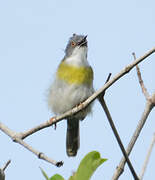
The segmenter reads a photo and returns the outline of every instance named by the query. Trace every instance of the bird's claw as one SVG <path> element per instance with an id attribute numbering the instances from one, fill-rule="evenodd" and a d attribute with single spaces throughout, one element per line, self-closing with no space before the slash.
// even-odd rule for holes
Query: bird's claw
<path id="1" fill-rule="evenodd" d="M 54 124 L 53 122 L 55 119 L 55 117 L 51 117 L 53 118 L 50 118 L 49 123 L 52 124 L 53 123 L 55 131 L 57 126 L 55 122 Z"/>

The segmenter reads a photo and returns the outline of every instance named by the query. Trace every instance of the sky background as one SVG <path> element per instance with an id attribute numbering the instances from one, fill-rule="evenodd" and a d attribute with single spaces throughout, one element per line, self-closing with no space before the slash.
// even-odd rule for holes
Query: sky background
<path id="1" fill-rule="evenodd" d="M 55 0 L 8 0 L 0 1 L 0 3 L 0 121 L 13 130 L 19 132 L 26 130 L 39 124 L 47 120 L 53 115 L 48 109 L 46 99 L 47 90 L 51 83 L 57 67 L 64 55 L 64 50 L 69 37 L 74 33 L 88 35 L 88 47 L 89 45 L 88 59 L 94 70 L 94 88 L 98 89 L 103 86 L 108 75 L 111 71 L 113 77 L 125 66 L 133 61 L 132 52 L 135 52 L 137 57 L 139 57 L 152 48 L 155 44 L 155 0 L 137 0 L 123 1 L 123 0 L 111 1 L 95 0 L 97 1 L 81 0 L 76 1 L 72 0 L 65 1 Z M 99 167 L 91 179 L 92 180 L 99 180 L 101 179 L 110 180 L 122 156 L 121 152 L 105 115 L 97 100 L 93 109 L 93 115 L 85 119 L 80 125 L 80 132 L 81 140 L 78 155 L 74 158 L 67 158 L 65 147 L 66 121 L 61 121 L 57 126 L 56 132 L 52 126 L 45 129 L 25 139 L 32 147 L 44 153 L 55 160 L 64 160 L 64 166 L 59 168 L 39 159 L 20 145 L 13 143 L 9 137 L 0 131 L 0 168 L 9 159 L 13 160 L 6 171 L 6 180 L 25 180 L 29 179 L 44 180 L 39 168 L 43 168 L 49 176 L 59 173 L 66 179 L 76 170 L 82 158 L 89 152 L 95 150 L 99 151 L 102 157 L 109 160 Z M 135 68 L 131 72 L 122 78 L 107 90 L 105 98 L 111 114 L 125 146 L 127 145 L 143 112 L 145 105 L 145 99 L 141 91 L 137 78 Z M 130 157 L 137 174 L 139 174 L 154 132 L 155 132 L 155 110 L 153 110 L 150 115 L 144 128 L 134 148 Z M 152 55 L 140 64 L 143 79 L 148 90 L 151 94 L 155 89 L 155 55 Z M 154 179 L 155 175 L 155 149 L 154 149 L 144 177 L 144 179 L 148 180 Z M 120 180 L 129 180 L 133 177 L 126 165 L 125 171 Z"/>

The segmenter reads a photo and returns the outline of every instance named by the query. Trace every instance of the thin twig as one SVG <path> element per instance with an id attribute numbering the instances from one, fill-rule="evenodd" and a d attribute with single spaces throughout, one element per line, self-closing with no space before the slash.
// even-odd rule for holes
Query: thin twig
<path id="1" fill-rule="evenodd" d="M 126 151 L 128 156 L 129 156 L 137 139 L 138 138 L 141 131 L 153 107 L 151 103 L 150 102 L 149 100 L 146 104 L 144 111 L 140 120 L 138 123 L 138 124 L 127 147 Z M 122 173 L 123 173 L 125 164 L 126 162 L 126 160 L 123 156 L 119 164 L 116 169 L 112 178 L 112 180 L 117 180 Z"/>
<path id="2" fill-rule="evenodd" d="M 130 170 L 135 180 L 139 180 L 139 179 L 129 159 L 124 147 L 119 135 L 112 119 L 111 115 L 104 99 L 104 97 L 105 91 L 104 91 L 101 96 L 98 97 L 98 99 L 106 115 L 110 125 L 112 129 L 117 141 L 124 156 L 126 160 Z M 108 79 L 107 77 L 106 84 L 109 81 L 111 74 L 109 74 Z"/>
<path id="3" fill-rule="evenodd" d="M 146 99 L 146 105 L 144 111 L 140 120 L 138 123 L 138 124 L 134 133 L 129 143 L 126 151 L 128 155 L 129 156 L 136 141 L 139 136 L 140 133 L 151 111 L 155 105 L 155 92 L 150 96 L 145 87 L 142 79 L 139 67 L 136 67 L 137 71 L 137 77 L 138 75 L 140 85 L 143 93 Z M 124 157 L 123 156 L 119 164 L 116 169 L 112 178 L 112 180 L 117 180 L 122 173 L 123 173 L 124 169 L 124 168 L 126 161 Z M 136 59 L 135 53 L 133 53 L 134 59 Z"/>
<path id="4" fill-rule="evenodd" d="M 105 83 L 105 84 L 109 81 L 112 74 L 113 73 L 109 73 L 109 74 Z"/>
<path id="5" fill-rule="evenodd" d="M 0 169 L 0 180 L 5 180 L 5 173 L 4 172 L 6 168 L 7 168 L 11 161 L 12 160 L 8 160 L 6 164 L 5 164 L 3 168 Z"/>
<path id="6" fill-rule="evenodd" d="M 154 132 L 153 136 L 150 146 L 148 150 L 148 152 L 145 160 L 143 166 L 139 177 L 140 179 L 141 180 L 143 179 L 145 171 L 146 171 L 146 168 L 148 164 L 149 160 L 153 147 L 155 143 L 155 134 Z"/>
<path id="7" fill-rule="evenodd" d="M 8 160 L 2 169 L 4 172 L 5 170 L 11 162 L 11 160 Z"/>
<path id="8" fill-rule="evenodd" d="M 119 135 L 113 121 L 107 106 L 104 99 L 102 97 L 102 101 L 101 99 L 99 100 L 105 112 L 111 127 L 116 138 L 122 152 L 126 160 L 132 174 L 135 180 L 139 180 L 139 179 L 129 159 L 124 147 Z"/>
<path id="9" fill-rule="evenodd" d="M 144 84 L 141 74 L 140 70 L 138 65 L 136 65 L 137 74 L 141 88 L 144 95 L 147 101 L 149 98 L 149 94 Z M 136 59 L 136 55 L 134 51 L 132 54 L 134 58 L 135 61 Z"/>
<path id="10" fill-rule="evenodd" d="M 129 73 L 131 69 L 137 65 L 139 63 L 149 56 L 153 53 L 155 52 L 155 48 L 152 48 L 152 49 L 139 58 L 138 57 L 135 61 L 124 68 L 110 80 L 101 88 L 97 91 L 85 101 L 78 106 L 77 106 L 74 108 L 59 116 L 54 117 L 47 121 L 37 126 L 19 134 L 18 134 L 21 139 L 23 139 L 30 135 L 31 135 L 36 132 L 42 129 L 49 127 L 58 122 L 74 114 L 75 114 L 81 110 L 85 108 L 93 101 L 101 95 L 102 95 L 102 93 L 112 85 L 123 76 L 128 73 Z"/>
<path id="11" fill-rule="evenodd" d="M 45 155 L 41 152 L 38 151 L 34 149 L 29 145 L 22 140 L 22 139 L 18 137 L 18 133 L 16 137 L 16 133 L 0 122 L 0 129 L 6 134 L 15 142 L 19 143 L 20 144 L 27 149 L 33 153 L 40 159 L 42 159 L 58 167 L 62 166 L 63 164 L 63 162 L 62 161 L 58 162 L 54 160 L 53 160 Z"/>

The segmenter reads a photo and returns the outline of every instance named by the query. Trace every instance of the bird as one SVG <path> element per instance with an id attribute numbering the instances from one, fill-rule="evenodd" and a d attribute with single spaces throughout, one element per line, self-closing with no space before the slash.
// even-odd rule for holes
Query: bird
<path id="1" fill-rule="evenodd" d="M 48 97 L 48 106 L 51 111 L 56 115 L 60 115 L 73 108 L 80 104 L 94 93 L 93 82 L 94 77 L 92 68 L 89 63 L 87 59 L 88 49 L 87 35 L 78 35 L 74 33 L 70 38 L 65 49 L 65 56 L 61 61 L 59 65 L 55 74 L 54 79 L 52 83 L 49 88 Z M 83 120 L 86 116 L 92 112 L 92 102 L 86 108 L 74 115 L 67 117 L 67 123 L 66 146 L 66 152 L 69 157 L 76 156 L 80 145 L 79 126 L 79 122 Z"/>

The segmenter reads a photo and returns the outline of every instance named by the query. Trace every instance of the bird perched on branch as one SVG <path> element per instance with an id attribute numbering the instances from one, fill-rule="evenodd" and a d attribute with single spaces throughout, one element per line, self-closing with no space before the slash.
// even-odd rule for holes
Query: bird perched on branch
<path id="1" fill-rule="evenodd" d="M 56 115 L 60 115 L 78 105 L 88 98 L 88 97 L 92 95 L 94 91 L 93 86 L 93 71 L 87 60 L 87 50 L 88 52 L 87 43 L 87 36 L 73 34 L 73 35 L 69 40 L 65 50 L 65 55 L 58 67 L 55 77 L 54 81 L 50 87 L 48 97 L 48 106 Z M 66 146 L 67 156 L 76 156 L 79 146 L 79 120 L 83 120 L 87 114 L 91 112 L 92 104 L 81 111 L 74 115 L 70 116 L 67 120 L 67 125 Z"/>

